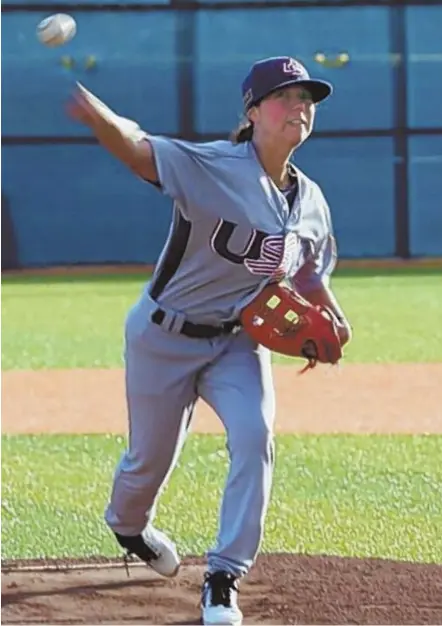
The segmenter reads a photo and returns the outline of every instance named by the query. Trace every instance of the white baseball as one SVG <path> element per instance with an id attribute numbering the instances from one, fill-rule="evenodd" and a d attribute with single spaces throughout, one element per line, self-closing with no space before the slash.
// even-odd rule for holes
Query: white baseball
<path id="1" fill-rule="evenodd" d="M 40 42 L 49 47 L 56 47 L 65 44 L 75 36 L 77 28 L 76 23 L 73 17 L 67 14 L 55 14 L 44 19 L 37 25 L 37 36 Z"/>

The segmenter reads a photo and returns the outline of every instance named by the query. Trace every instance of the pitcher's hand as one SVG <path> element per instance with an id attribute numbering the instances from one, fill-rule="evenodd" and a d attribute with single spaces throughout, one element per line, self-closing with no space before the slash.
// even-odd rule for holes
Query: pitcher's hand
<path id="1" fill-rule="evenodd" d="M 90 127 L 93 125 L 97 118 L 102 116 L 112 114 L 112 111 L 102 102 L 79 83 L 77 83 L 76 87 L 67 103 L 67 114 L 73 119 Z"/>

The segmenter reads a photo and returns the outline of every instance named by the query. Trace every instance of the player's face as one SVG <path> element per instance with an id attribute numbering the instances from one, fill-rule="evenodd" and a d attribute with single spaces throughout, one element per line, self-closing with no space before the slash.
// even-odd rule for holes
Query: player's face
<path id="1" fill-rule="evenodd" d="M 290 147 L 296 147 L 306 140 L 312 132 L 316 108 L 309 91 L 304 86 L 291 86 L 277 90 L 264 99 L 257 108 L 257 118 L 253 121 L 261 126 L 266 135 L 273 135 L 277 137 L 286 139 Z"/>

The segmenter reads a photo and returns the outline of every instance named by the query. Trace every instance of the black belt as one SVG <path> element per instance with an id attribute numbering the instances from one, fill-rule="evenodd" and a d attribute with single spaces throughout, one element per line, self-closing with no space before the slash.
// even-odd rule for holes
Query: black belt
<path id="1" fill-rule="evenodd" d="M 223 335 L 235 333 L 242 327 L 238 320 L 236 321 L 226 322 L 219 326 L 214 326 L 203 324 L 195 324 L 185 320 L 179 333 L 188 337 L 193 338 L 211 339 Z M 161 325 L 166 315 L 165 311 L 161 309 L 157 309 L 152 315 L 151 320 L 156 324 Z"/>

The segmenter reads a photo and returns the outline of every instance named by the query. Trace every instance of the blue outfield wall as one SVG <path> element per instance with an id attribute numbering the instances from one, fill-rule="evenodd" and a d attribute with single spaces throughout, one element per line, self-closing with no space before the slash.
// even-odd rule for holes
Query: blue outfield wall
<path id="1" fill-rule="evenodd" d="M 79 80 L 122 115 L 133 118 L 151 132 L 200 140 L 226 136 L 239 120 L 241 109 L 239 88 L 243 76 L 255 59 L 275 54 L 291 54 L 306 64 L 311 73 L 335 83 L 335 96 L 318 108 L 316 135 L 295 154 L 295 163 L 322 186 L 331 206 L 341 257 L 442 256 L 442 37 L 442 2 L 420 6 L 344 6 L 333 6 L 333 0 L 316 7 L 308 0 L 295 6 L 256 8 L 243 1 L 237 8 L 214 10 L 210 2 L 196 10 L 178 10 L 164 1 L 153 11 L 113 11 L 110 2 L 106 9 L 78 10 L 72 2 L 65 7 L 78 21 L 78 36 L 64 48 L 46 49 L 35 39 L 35 25 L 46 15 L 30 4 L 18 0 L 3 7 L 2 50 L 2 218 L 9 227 L 2 230 L 2 248 L 11 247 L 11 264 L 29 267 L 66 264 L 155 263 L 167 235 L 171 213 L 171 202 L 156 189 L 140 181 L 96 144 L 88 144 L 88 131 L 65 117 L 64 102 L 75 81 Z"/>

